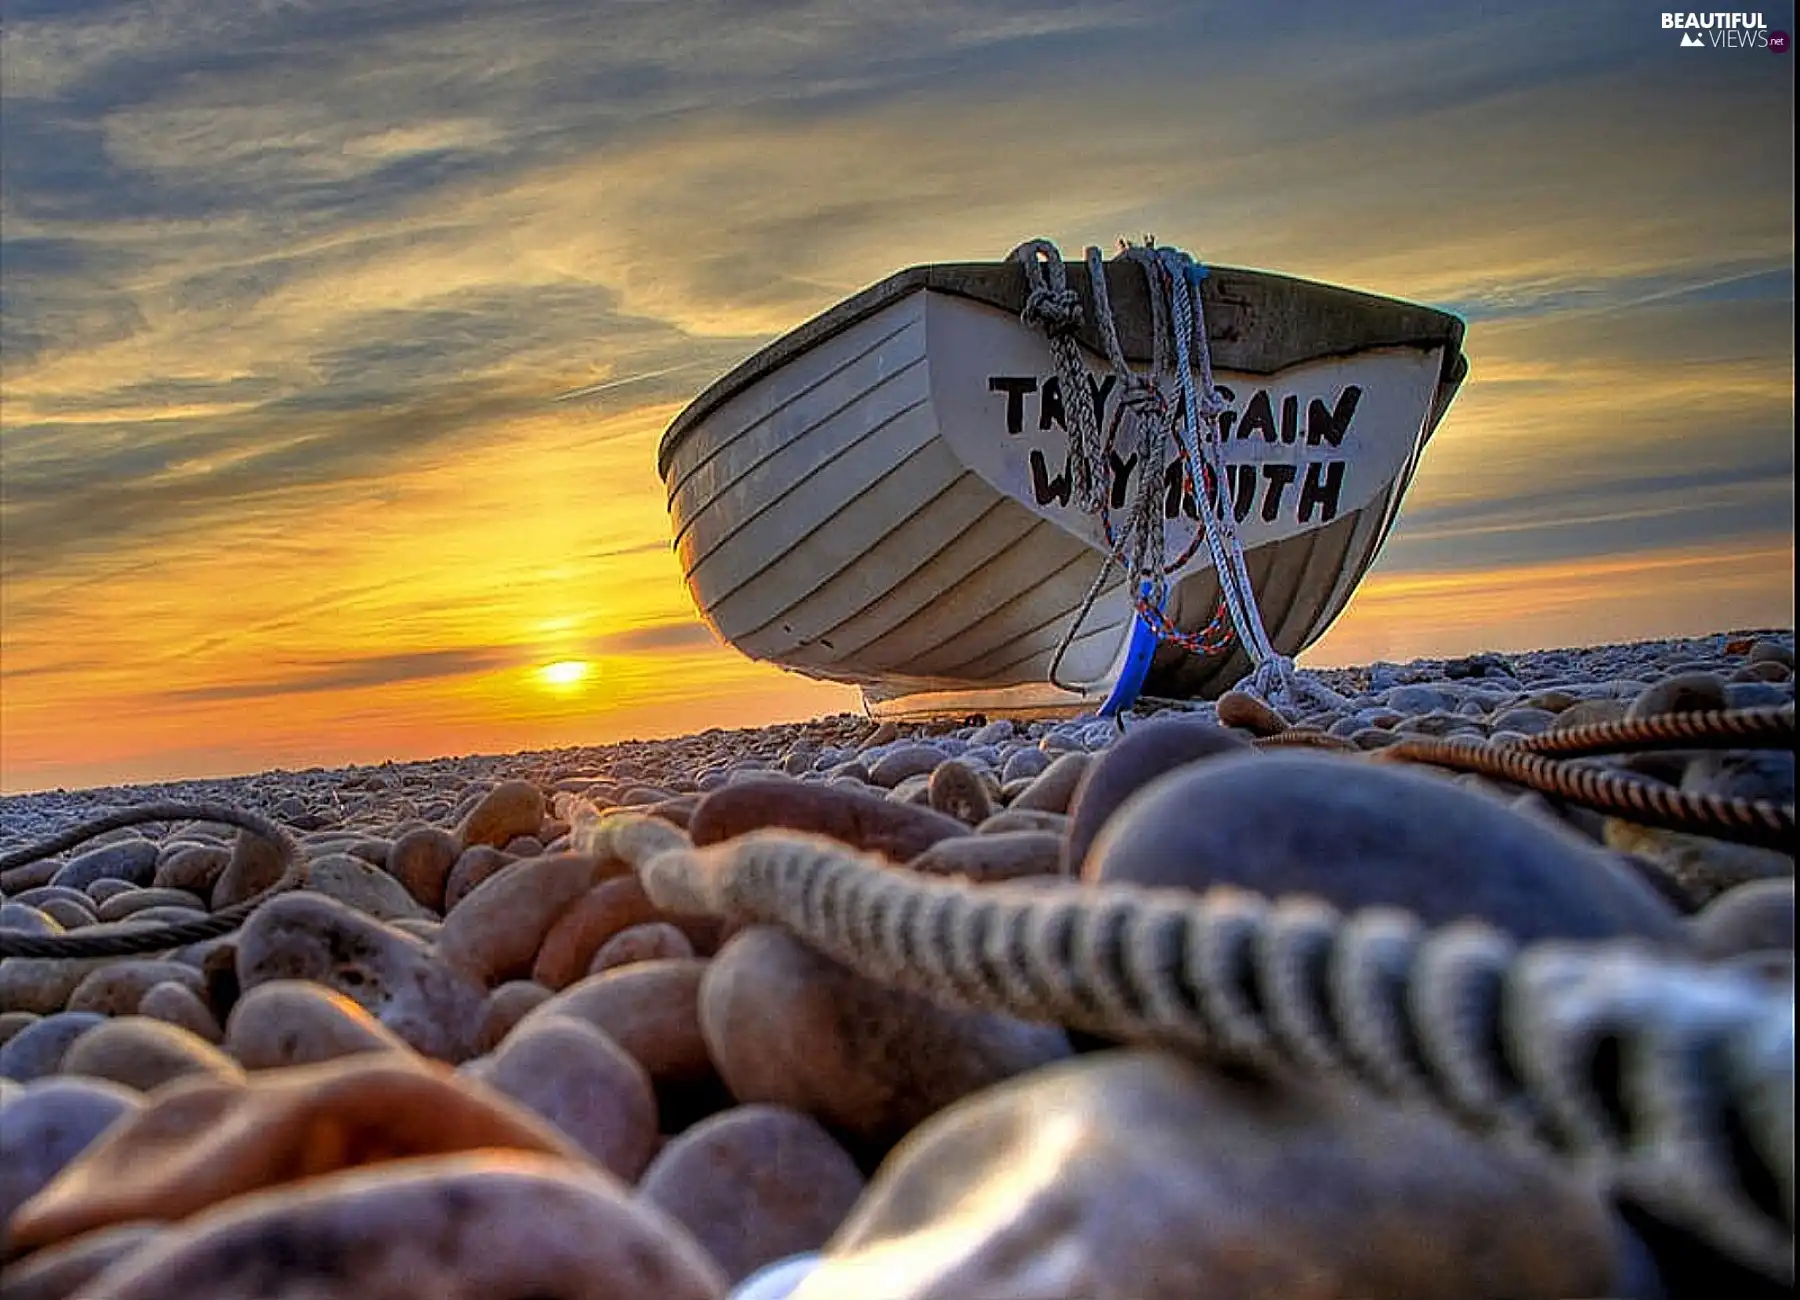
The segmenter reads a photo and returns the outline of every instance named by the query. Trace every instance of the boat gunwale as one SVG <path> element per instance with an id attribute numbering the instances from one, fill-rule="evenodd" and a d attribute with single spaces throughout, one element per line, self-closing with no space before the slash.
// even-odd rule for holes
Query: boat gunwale
<path id="1" fill-rule="evenodd" d="M 1445 348 L 1440 385 L 1459 385 L 1468 368 L 1461 346 L 1465 327 L 1462 319 L 1436 308 L 1274 272 L 1214 266 L 1200 286 L 1217 368 L 1249 373 L 1273 373 L 1292 366 L 1385 347 Z M 1016 262 L 924 264 L 904 269 L 842 301 L 766 345 L 702 390 L 668 427 L 658 445 L 657 472 L 666 482 L 677 445 L 723 404 L 808 351 L 914 293 L 924 291 L 965 298 L 1016 314 L 1025 292 L 1024 268 Z M 1221 334 L 1220 319 L 1251 304 L 1253 295 L 1266 299 L 1281 294 L 1306 298 L 1317 312 L 1340 306 L 1351 309 L 1337 337 L 1322 338 L 1314 345 L 1281 347 L 1276 339 L 1247 344 Z M 1107 264 L 1108 289 L 1119 321 L 1122 350 L 1134 363 L 1148 361 L 1147 310 L 1133 310 L 1148 297 L 1142 278 L 1130 264 L 1116 258 Z M 1094 357 L 1105 358 L 1097 334 L 1086 320 L 1076 331 L 1077 340 Z M 1067 267 L 1069 284 L 1089 302 L 1086 265 L 1075 263 Z"/>

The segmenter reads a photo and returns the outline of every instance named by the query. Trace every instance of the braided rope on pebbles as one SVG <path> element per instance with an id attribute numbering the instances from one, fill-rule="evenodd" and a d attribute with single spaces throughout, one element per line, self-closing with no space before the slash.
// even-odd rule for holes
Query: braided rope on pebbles
<path id="1" fill-rule="evenodd" d="M 0 873 L 63 851 L 111 830 L 155 821 L 194 820 L 234 826 L 267 839 L 274 847 L 281 870 L 278 879 L 259 894 L 195 920 L 151 925 L 125 923 L 122 928 L 87 934 L 34 935 L 0 928 L 0 958 L 106 958 L 157 952 L 230 933 L 271 897 L 305 883 L 305 861 L 295 840 L 280 824 L 252 812 L 217 803 L 160 801 L 135 805 L 94 818 L 57 835 L 0 856 Z"/>
<path id="2" fill-rule="evenodd" d="M 1373 908 L 1344 917 L 1318 900 L 1064 884 L 1026 890 L 920 878 L 820 838 L 761 831 L 701 850 L 671 824 L 632 813 L 604 818 L 596 839 L 633 866 L 657 907 L 777 924 L 866 977 L 947 1003 L 997 1011 L 1219 1059 L 1346 1077 L 1397 1099 L 1427 1101 L 1475 1129 L 1533 1137 L 1736 1258 L 1786 1282 L 1794 1279 L 1794 998 L 1744 973 L 1673 960 L 1633 943 L 1543 942 L 1521 950 L 1497 931 L 1470 921 L 1426 932 L 1409 913 Z"/>

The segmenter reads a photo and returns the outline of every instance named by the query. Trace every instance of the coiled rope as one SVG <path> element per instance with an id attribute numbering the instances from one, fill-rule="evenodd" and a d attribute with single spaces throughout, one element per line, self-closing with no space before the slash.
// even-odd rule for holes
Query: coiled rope
<path id="1" fill-rule="evenodd" d="M 1544 942 L 1520 950 L 1504 934 L 1471 922 L 1426 931 L 1406 912 L 1373 908 L 1345 917 L 1319 901 L 1216 890 L 1202 896 L 1121 886 L 979 887 L 918 877 L 820 838 L 762 831 L 697 851 L 679 829 L 653 818 L 618 813 L 598 828 L 607 849 L 631 864 L 657 907 L 780 925 L 866 977 L 954 1005 L 999 1011 L 1222 1060 L 1343 1077 L 1391 1097 L 1426 1101 L 1479 1130 L 1532 1137 L 1735 1258 L 1789 1283 L 1794 1278 L 1794 997 L 1742 972 L 1676 961 L 1625 941 L 1596 945 Z"/>
<path id="2" fill-rule="evenodd" d="M 1050 240 L 1031 240 L 1010 255 L 1025 268 L 1028 290 L 1020 320 L 1045 334 L 1052 353 L 1069 433 L 1072 500 L 1100 518 L 1110 550 L 1053 655 L 1049 675 L 1053 684 L 1075 691 L 1059 677 L 1061 663 L 1116 564 L 1124 570 L 1136 613 L 1163 639 L 1204 655 L 1223 653 L 1233 632 L 1252 662 L 1252 672 L 1237 686 L 1280 708 L 1339 707 L 1343 697 L 1299 673 L 1292 659 L 1276 651 L 1266 632 L 1237 529 L 1219 419 L 1226 407 L 1217 390 L 1198 284 L 1207 272 L 1179 249 L 1126 245 L 1121 256 L 1145 270 L 1152 314 L 1153 356 L 1147 378 L 1131 368 L 1120 345 L 1099 248 L 1085 250 L 1094 320 L 1118 387 L 1119 401 L 1108 435 L 1102 436 L 1087 368 L 1073 334 L 1083 318 L 1079 295 L 1068 286 L 1062 256 Z M 1209 626 L 1191 637 L 1175 627 L 1166 612 L 1169 575 L 1185 565 L 1203 539 L 1211 556 L 1221 591 L 1220 607 Z M 1184 472 L 1182 488 L 1201 521 L 1194 541 L 1173 564 L 1167 560 L 1161 474 L 1172 437 Z M 1140 479 L 1124 527 L 1115 534 L 1110 517 L 1112 472 L 1109 454 L 1127 417 L 1135 427 Z"/>
<path id="3" fill-rule="evenodd" d="M 97 817 L 57 835 L 0 856 L 0 873 L 66 850 L 107 831 L 154 821 L 193 820 L 234 826 L 262 837 L 273 845 L 282 871 L 276 881 L 261 893 L 198 919 L 151 925 L 126 922 L 118 929 L 89 933 L 38 935 L 0 928 L 0 957 L 105 958 L 161 951 L 230 933 L 270 897 L 305 883 L 306 868 L 298 844 L 281 825 L 261 815 L 224 804 L 159 801 L 129 807 Z"/>

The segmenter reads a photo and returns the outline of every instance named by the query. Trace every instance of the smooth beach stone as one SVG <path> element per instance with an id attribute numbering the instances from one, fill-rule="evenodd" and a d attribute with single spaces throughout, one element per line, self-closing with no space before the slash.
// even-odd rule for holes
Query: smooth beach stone
<path id="1" fill-rule="evenodd" d="M 1529 736 L 1540 734 L 1549 729 L 1559 716 L 1556 712 L 1542 708 L 1533 708 L 1520 706 L 1506 710 L 1496 715 L 1490 724 L 1493 728 L 1506 730 Z"/>
<path id="2" fill-rule="evenodd" d="M 714 1067 L 700 1024 L 700 990 L 710 963 L 699 960 L 657 960 L 638 963 L 585 978 L 554 996 L 526 1015 L 519 1028 L 555 1017 L 570 1017 L 599 1030 L 638 1061 L 657 1085 L 696 1083 L 713 1077 Z"/>
<path id="3" fill-rule="evenodd" d="M 395 839 L 388 855 L 386 869 L 406 890 L 417 903 L 435 912 L 444 911 L 446 886 L 449 874 L 458 859 L 460 847 L 454 835 L 438 826 L 422 826 L 407 830 Z"/>
<path id="4" fill-rule="evenodd" d="M 97 914 L 99 921 L 116 921 L 153 908 L 176 907 L 204 911 L 204 900 L 189 890 L 151 887 L 147 888 L 134 888 L 113 894 L 100 904 Z"/>
<path id="5" fill-rule="evenodd" d="M 1434 686 L 1416 684 L 1396 686 L 1388 691 L 1384 702 L 1387 708 L 1407 715 L 1421 715 L 1453 707 L 1456 698 L 1448 692 Z"/>
<path id="6" fill-rule="evenodd" d="M 1028 781 L 1039 775 L 1049 767 L 1052 761 L 1050 756 L 1035 748 L 1025 748 L 1014 751 L 1002 765 L 1000 775 L 1003 786 L 1019 781 Z"/>
<path id="7" fill-rule="evenodd" d="M 319 1063 L 365 1052 L 387 1051 L 410 1052 L 407 1044 L 352 1000 L 328 988 L 303 980 L 274 980 L 247 990 L 234 1007 L 225 1025 L 224 1050 L 245 1069 L 255 1071 Z"/>
<path id="8" fill-rule="evenodd" d="M 927 1121 L 885 1163 L 797 1296 L 881 1295 L 884 1300 L 948 1300 L 976 1296 L 1129 1296 L 1136 1300 L 1260 1300 L 1280 1296 L 1442 1300 L 1552 1300 L 1610 1296 L 1620 1257 L 1606 1200 L 1592 1184 L 1543 1156 L 1476 1140 L 1432 1114 L 1389 1107 L 1359 1092 L 1272 1080 L 1234 1078 L 1159 1052 L 1093 1054 L 988 1090 Z"/>
<path id="9" fill-rule="evenodd" d="M 965 877 L 977 883 L 1008 880 L 1023 876 L 1059 875 L 1062 871 L 1062 836 L 1046 831 L 1027 830 L 1004 833 L 967 835 L 941 841 L 906 863 L 907 869 L 921 874 Z"/>
<path id="10" fill-rule="evenodd" d="M 602 880 L 628 870 L 623 863 L 586 854 L 570 853 L 519 860 L 481 883 L 447 915 L 437 941 L 437 952 L 445 962 L 489 987 L 531 974 L 544 939 L 561 915 Z"/>
<path id="11" fill-rule="evenodd" d="M 66 929 L 60 922 L 45 912 L 29 905 L 9 901 L 0 905 L 0 929 L 32 935 L 53 935 L 63 933 Z"/>
<path id="12" fill-rule="evenodd" d="M 160 1090 L 65 1169 L 62 1176 L 15 1217 L 11 1225 L 14 1247 L 39 1248 L 88 1231 L 130 1221 L 174 1222 L 237 1196 L 363 1164 L 491 1147 L 548 1154 L 586 1164 L 582 1151 L 546 1123 L 482 1085 L 420 1058 L 383 1053 L 256 1075 L 248 1085 L 207 1078 L 185 1080 Z"/>
<path id="13" fill-rule="evenodd" d="M 0 1295 L 6 1300 L 85 1300 L 88 1285 L 111 1267 L 160 1238 L 166 1230 L 152 1225 L 128 1224 L 88 1233 L 8 1265 Z"/>
<path id="14" fill-rule="evenodd" d="M 223 1033 L 218 1020 L 201 994 L 183 982 L 165 981 L 152 986 L 137 1003 L 136 1014 L 170 1024 L 194 1034 L 211 1044 L 218 1045 L 223 1041 Z"/>
<path id="15" fill-rule="evenodd" d="M 1093 759 L 1089 753 L 1077 751 L 1060 755 L 1020 793 L 1009 801 L 1009 809 L 1023 811 L 1037 810 L 1066 813 L 1078 785 Z"/>
<path id="16" fill-rule="evenodd" d="M 637 1060 L 593 1026 L 569 1017 L 555 1017 L 520 1025 L 492 1055 L 465 1065 L 464 1070 L 550 1123 L 603 1167 L 626 1182 L 635 1182 L 650 1162 L 659 1142 L 657 1103 L 649 1075 Z"/>
<path id="17" fill-rule="evenodd" d="M 143 996 L 155 985 L 166 982 L 180 983 L 198 994 L 204 992 L 205 986 L 201 973 L 184 963 L 163 959 L 138 958 L 108 961 L 84 977 L 71 993 L 66 1004 L 67 1010 L 96 1012 L 107 1016 L 123 1016 L 135 1012 Z"/>
<path id="18" fill-rule="evenodd" d="M 1794 750 L 1729 751 L 1697 754 L 1685 763 L 1678 787 L 1685 793 L 1793 805 L 1796 795 L 1796 762 Z"/>
<path id="19" fill-rule="evenodd" d="M 1609 816 L 1602 825 L 1605 845 L 1649 863 L 1673 880 L 1681 893 L 1699 906 L 1734 888 L 1755 881 L 1792 877 L 1795 859 L 1777 851 L 1642 825 Z"/>
<path id="20" fill-rule="evenodd" d="M 1430 926 L 1475 917 L 1527 941 L 1543 938 L 1599 939 L 1632 935 L 1681 946 L 1685 939 L 1674 909 L 1603 851 L 1569 831 L 1512 813 L 1505 805 L 1421 772 L 1324 755 L 1295 753 L 1218 759 L 1169 774 L 1140 789 L 1106 822 L 1082 866 L 1084 881 L 1203 890 L 1227 884 L 1271 896 L 1307 893 L 1346 911 L 1371 906 L 1404 907 Z"/>
<path id="21" fill-rule="evenodd" d="M 1759 682 L 1780 683 L 1790 681 L 1795 676 L 1792 669 L 1782 664 L 1771 662 L 1758 662 L 1744 665 L 1731 673 L 1727 683 Z"/>
<path id="22" fill-rule="evenodd" d="M 1697 952 L 1705 958 L 1722 959 L 1762 951 L 1795 949 L 1795 880 L 1791 877 L 1761 880 L 1739 885 L 1718 895 L 1687 922 Z"/>
<path id="23" fill-rule="evenodd" d="M 811 1117 L 773 1105 L 738 1106 L 695 1124 L 663 1147 L 638 1183 L 638 1196 L 682 1224 L 735 1283 L 771 1262 L 822 1247 L 847 1216 L 864 1188 L 864 1178 L 847 1152 Z"/>
<path id="24" fill-rule="evenodd" d="M 152 887 L 185 889 L 208 901 L 217 882 L 231 860 L 231 849 L 221 844 L 190 842 L 170 847 L 165 844 L 151 882 Z"/>
<path id="25" fill-rule="evenodd" d="M 545 851 L 543 842 L 535 835 L 521 835 L 514 837 L 501 846 L 504 851 L 516 857 L 524 858 L 542 856 Z"/>
<path id="26" fill-rule="evenodd" d="M 430 912 L 411 897 L 403 884 L 384 870 L 348 853 L 329 853 L 309 861 L 305 890 L 334 898 L 362 913 L 382 921 L 430 918 Z"/>
<path id="27" fill-rule="evenodd" d="M 0 1012 L 0 1047 L 26 1028 L 40 1020 L 41 1016 L 34 1012 L 9 1010 Z M 6 1077 L 0 1073 L 0 1078 Z"/>
<path id="28" fill-rule="evenodd" d="M 47 887 L 54 876 L 66 863 L 62 858 L 52 856 L 23 864 L 0 872 L 0 893 L 12 894 L 26 892 L 38 887 Z"/>
<path id="29" fill-rule="evenodd" d="M 1548 731 L 1557 732 L 1569 730 L 1581 726 L 1608 724 L 1624 720 L 1627 706 L 1619 700 L 1607 698 L 1580 699 L 1557 712 L 1548 727 Z"/>
<path id="30" fill-rule="evenodd" d="M 529 1012 L 553 996 L 553 991 L 530 980 L 516 980 L 501 984 L 490 992 L 481 1007 L 475 1037 L 475 1053 L 483 1055 L 494 1050 Z"/>
<path id="31" fill-rule="evenodd" d="M 1069 815 L 1038 810 L 1014 810 L 1008 809 L 996 813 L 975 827 L 977 834 L 988 835 L 1025 831 L 1046 831 L 1060 836 L 1066 833 L 1070 820 Z"/>
<path id="32" fill-rule="evenodd" d="M 347 996 L 421 1054 L 454 1063 L 469 1056 L 475 1023 L 486 988 L 478 981 L 447 964 L 423 942 L 324 896 L 293 892 L 278 896 L 258 908 L 237 935 L 235 970 L 239 988 L 245 992 L 275 979 L 308 979 Z"/>
<path id="33" fill-rule="evenodd" d="M 1223 727 L 1192 718 L 1155 718 L 1134 726 L 1086 770 L 1070 802 L 1063 870 L 1072 876 L 1077 874 L 1099 829 L 1131 794 L 1152 780 L 1175 769 L 1223 755 L 1258 753 L 1247 740 Z"/>
<path id="34" fill-rule="evenodd" d="M 1289 729 L 1290 723 L 1279 711 L 1253 694 L 1235 689 L 1226 691 L 1217 701 L 1218 726 L 1243 728 L 1258 736 L 1272 736 Z"/>
<path id="35" fill-rule="evenodd" d="M 464 850 L 453 865 L 445 881 L 444 910 L 446 915 L 481 884 L 517 860 L 499 849 L 486 845 L 474 845 Z"/>
<path id="36" fill-rule="evenodd" d="M 888 751 L 869 765 L 869 780 L 872 784 L 890 789 L 909 777 L 929 775 L 937 765 L 950 757 L 944 750 L 935 745 L 920 743 L 903 744 Z"/>
<path id="37" fill-rule="evenodd" d="M 82 891 L 53 885 L 44 885 L 9 895 L 8 903 L 16 903 L 41 909 L 53 901 L 61 901 L 78 907 L 87 913 L 89 920 L 97 919 L 97 904 Z"/>
<path id="38" fill-rule="evenodd" d="M 1627 710 L 1627 719 L 1645 718 L 1671 713 L 1723 710 L 1729 707 L 1726 684 L 1715 674 L 1708 672 L 1691 672 L 1673 675 L 1649 686 L 1633 700 Z"/>
<path id="39" fill-rule="evenodd" d="M 0 1075 L 23 1083 L 56 1074 L 70 1045 L 91 1029 L 105 1022 L 106 1018 L 95 1013 L 57 1011 L 39 1016 L 12 1034 L 0 1047 Z"/>
<path id="40" fill-rule="evenodd" d="M 125 838 L 90 849 L 69 860 L 51 876 L 49 884 L 80 891 L 99 879 L 116 879 L 135 885 L 149 885 L 155 871 L 158 851 L 156 843 L 140 838 Z"/>
<path id="41" fill-rule="evenodd" d="M 547 812 L 544 795 L 533 782 L 513 779 L 499 782 L 470 809 L 457 826 L 455 834 L 463 848 L 479 844 L 499 848 L 515 837 L 536 833 Z"/>
<path id="42" fill-rule="evenodd" d="M 148 1093 L 173 1080 L 198 1075 L 236 1084 L 243 1079 L 243 1070 L 217 1047 L 186 1029 L 147 1017 L 132 1015 L 112 1018 L 86 1032 L 69 1046 L 59 1066 L 61 1075 L 106 1079 Z"/>
<path id="43" fill-rule="evenodd" d="M 77 985 L 106 959 L 60 958 L 20 958 L 0 959 L 0 1011 L 29 1011 L 45 1015 L 62 1010 Z"/>
<path id="44" fill-rule="evenodd" d="M 774 927 L 754 926 L 735 935 L 708 965 L 700 986 L 699 1019 L 706 1047 L 725 1084 L 739 1101 L 779 1104 L 810 1115 L 879 1149 L 890 1145 L 925 1118 L 967 1094 L 1066 1056 L 1071 1051 L 1062 1030 L 998 1015 L 945 1008 L 919 996 L 870 982 Z"/>
<path id="45" fill-rule="evenodd" d="M 907 777 L 887 792 L 887 797 L 894 801 L 921 807 L 930 807 L 930 775 L 925 772 Z"/>
<path id="46" fill-rule="evenodd" d="M 284 863 L 276 845 L 264 837 L 245 830 L 239 830 L 234 837 L 228 862 L 215 880 L 209 901 L 213 910 L 219 910 L 256 897 L 271 887 L 283 875 Z"/>
<path id="47" fill-rule="evenodd" d="M 1795 653 L 1792 648 L 1776 641 L 1764 639 L 1757 641 L 1749 650 L 1746 657 L 1748 663 L 1753 664 L 1769 663 L 1784 667 L 1792 671 L 1796 664 Z"/>
<path id="48" fill-rule="evenodd" d="M 760 780 L 724 788 L 706 796 L 694 814 L 689 831 L 696 847 L 712 844 L 760 829 L 782 828 L 827 836 L 851 847 L 904 862 L 939 840 L 966 833 L 965 823 L 929 808 L 899 803 L 880 795 L 836 787 Z"/>
<path id="49" fill-rule="evenodd" d="M 119 893 L 132 891 L 139 887 L 131 881 L 112 877 L 105 877 L 92 881 L 82 888 L 82 892 L 90 898 L 97 908 Z"/>
<path id="50" fill-rule="evenodd" d="M 604 1172 L 541 1157 L 477 1153 L 399 1163 L 323 1177 L 233 1203 L 182 1225 L 96 1282 L 90 1300 L 314 1300 L 327 1295 L 454 1300 L 549 1297 L 559 1300 L 722 1300 L 727 1284 L 716 1266 L 680 1228 L 654 1208 L 637 1202 Z"/>
<path id="51" fill-rule="evenodd" d="M 402 917 L 386 922 L 392 928 L 416 938 L 430 945 L 435 945 L 442 931 L 442 921 L 431 917 Z"/>
<path id="52" fill-rule="evenodd" d="M 987 781 L 970 765 L 960 760 L 950 759 L 938 765 L 930 775 L 927 788 L 928 803 L 931 808 L 971 826 L 977 826 L 995 813 L 994 805 Z"/>
<path id="53" fill-rule="evenodd" d="M 5 1225 L 22 1205 L 49 1184 L 73 1160 L 121 1118 L 142 1106 L 142 1096 L 129 1088 L 99 1079 L 53 1078 L 30 1083 L 6 1107 L 0 1127 L 0 1238 L 5 1235 Z"/>
<path id="54" fill-rule="evenodd" d="M 1733 682 L 1726 686 L 1726 704 L 1731 709 L 1772 708 L 1793 704 L 1794 692 L 1790 682 L 1779 685 L 1759 681 L 1755 682 Z"/>
<path id="55" fill-rule="evenodd" d="M 626 872 L 594 885 L 564 909 L 546 931 L 529 970 L 532 980 L 552 989 L 563 989 L 584 976 L 600 946 L 627 928 L 663 918 L 633 874 Z"/>
<path id="56" fill-rule="evenodd" d="M 594 975 L 636 963 L 667 959 L 692 959 L 696 951 L 688 937 L 680 928 L 666 921 L 648 921 L 625 928 L 605 941 L 594 953 L 585 974 Z"/>

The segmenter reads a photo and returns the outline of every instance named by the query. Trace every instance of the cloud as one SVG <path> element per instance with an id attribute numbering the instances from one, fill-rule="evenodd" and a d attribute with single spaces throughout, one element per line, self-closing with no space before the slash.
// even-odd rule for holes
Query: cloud
<path id="1" fill-rule="evenodd" d="M 348 659 L 292 665 L 283 675 L 254 682 L 228 683 L 169 691 L 169 698 L 192 701 L 233 701 L 356 690 L 491 671 L 512 661 L 515 652 L 503 646 L 360 656 Z"/>
<path id="2" fill-rule="evenodd" d="M 644 626 L 608 635 L 600 640 L 595 647 L 598 652 L 612 654 L 633 654 L 700 649 L 717 649 L 721 643 L 709 628 L 697 621 Z"/>

